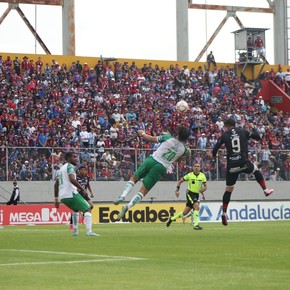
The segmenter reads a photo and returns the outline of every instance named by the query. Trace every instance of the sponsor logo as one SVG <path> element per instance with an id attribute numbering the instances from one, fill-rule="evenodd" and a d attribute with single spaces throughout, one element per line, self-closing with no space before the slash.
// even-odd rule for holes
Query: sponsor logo
<path id="1" fill-rule="evenodd" d="M 63 211 L 59 211 L 58 212 L 56 208 L 41 208 L 38 210 L 23 211 L 15 212 L 10 212 L 9 218 L 11 226 L 12 225 L 17 225 L 33 223 L 34 224 L 60 224 L 66 222 L 68 222 L 70 218 L 70 212 Z"/>
<path id="2" fill-rule="evenodd" d="M 3 225 L 4 223 L 4 217 L 3 210 L 0 210 L 0 225 Z"/>
<path id="3" fill-rule="evenodd" d="M 213 215 L 211 211 L 207 205 L 202 205 L 200 209 L 199 216 L 200 221 L 211 221 Z"/>
<path id="4" fill-rule="evenodd" d="M 238 209 L 230 209 L 229 213 L 228 214 L 229 219 L 234 220 L 286 220 L 290 219 L 290 208 L 284 207 L 283 203 L 280 207 L 269 208 L 271 207 L 264 207 L 259 204 L 253 207 L 246 205 L 242 208 Z"/>
<path id="5" fill-rule="evenodd" d="M 248 205 L 237 206 L 234 208 L 228 209 L 227 213 L 229 220 L 236 221 L 243 221 L 248 220 L 246 221 L 263 220 L 290 220 L 290 208 L 282 204 L 278 207 L 268 207 L 264 205 L 256 204 L 252 206 Z M 222 207 L 219 207 L 218 211 L 214 210 L 214 208 L 210 209 L 210 206 L 202 205 L 200 211 L 199 217 L 201 221 L 217 221 L 221 219 Z"/>
<path id="6" fill-rule="evenodd" d="M 122 219 L 123 222 L 133 222 L 137 223 L 144 222 L 166 222 L 170 216 L 174 215 L 176 211 L 175 211 L 174 207 L 170 207 L 169 210 L 165 209 L 161 209 L 159 210 L 153 209 L 146 205 L 144 209 L 135 209 L 129 210 L 126 214 Z M 99 210 L 99 222 L 101 223 L 116 222 L 119 211 L 115 210 L 110 211 L 110 207 L 100 207 Z"/>

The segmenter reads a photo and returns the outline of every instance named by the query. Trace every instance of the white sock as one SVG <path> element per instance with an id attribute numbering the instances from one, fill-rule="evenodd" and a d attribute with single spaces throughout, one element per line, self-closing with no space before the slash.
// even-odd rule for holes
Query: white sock
<path id="1" fill-rule="evenodd" d="M 128 204 L 128 206 L 127 204 L 128 209 L 132 207 L 136 204 L 140 202 L 143 198 L 144 197 L 142 193 L 138 192 L 131 200 Z"/>
<path id="2" fill-rule="evenodd" d="M 77 212 L 73 212 L 72 215 L 73 225 L 73 229 L 74 233 L 78 233 L 78 227 L 79 213 Z"/>
<path id="3" fill-rule="evenodd" d="M 84 215 L 84 220 L 86 228 L 86 233 L 91 233 L 92 231 L 92 216 L 91 212 L 85 212 Z"/>
<path id="4" fill-rule="evenodd" d="M 185 219 L 189 217 L 189 216 L 193 216 L 193 212 L 192 209 L 189 213 L 182 217 Z"/>
<path id="5" fill-rule="evenodd" d="M 132 190 L 134 186 L 134 182 L 130 181 L 128 181 L 121 195 L 121 197 L 125 198 Z"/>

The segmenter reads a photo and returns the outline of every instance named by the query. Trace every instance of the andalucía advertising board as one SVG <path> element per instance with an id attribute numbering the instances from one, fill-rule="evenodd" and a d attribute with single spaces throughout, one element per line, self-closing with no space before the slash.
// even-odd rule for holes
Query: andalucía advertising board
<path id="1" fill-rule="evenodd" d="M 252 221 L 275 220 L 290 220 L 290 201 L 285 202 L 281 201 L 270 202 L 231 202 L 228 209 L 228 216 L 230 221 Z M 169 216 L 175 215 L 177 213 L 183 211 L 185 205 L 181 203 L 162 203 L 158 204 L 139 204 L 128 211 L 122 220 L 124 222 L 140 223 L 141 222 L 166 222 Z M 201 204 L 199 216 L 200 222 L 216 222 L 221 220 L 221 203 L 213 202 L 207 202 Z M 99 208 L 98 214 L 93 216 L 94 222 L 101 223 L 116 222 L 118 212 L 121 210 L 121 206 L 117 207 L 110 205 L 100 205 Z M 183 222 L 180 218 L 177 222 Z"/>
<path id="2" fill-rule="evenodd" d="M 56 209 L 53 204 L 32 204 L 34 205 L 0 206 L 0 225 L 27 225 L 32 224 L 39 225 L 68 224 L 70 217 L 72 211 L 62 204 L 59 209 Z M 230 221 L 241 221 L 290 220 L 290 201 L 271 201 L 267 202 L 231 202 L 228 211 L 228 217 Z M 183 203 L 141 203 L 130 209 L 123 218 L 121 222 L 138 223 L 153 223 L 158 222 L 165 223 L 169 217 L 183 210 L 185 206 Z M 93 223 L 113 223 L 117 221 L 117 215 L 121 209 L 121 205 L 115 206 L 112 204 L 95 204 L 94 208 L 92 212 L 93 218 Z M 203 202 L 201 206 L 199 217 L 201 222 L 217 222 L 221 220 L 221 203 L 213 202 Z M 177 222 L 183 222 L 180 218 Z"/>
<path id="3" fill-rule="evenodd" d="M 290 220 L 290 202 L 286 202 L 280 201 L 282 202 L 231 202 L 228 209 L 227 213 L 229 220 L 234 221 L 249 221 L 282 220 Z M 220 221 L 222 212 L 220 204 L 214 203 L 208 203 L 201 205 L 199 217 L 200 221 L 209 222 Z"/>

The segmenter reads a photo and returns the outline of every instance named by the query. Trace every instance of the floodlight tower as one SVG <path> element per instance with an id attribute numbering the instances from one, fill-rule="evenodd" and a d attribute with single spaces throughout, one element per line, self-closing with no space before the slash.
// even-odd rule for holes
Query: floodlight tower
<path id="1" fill-rule="evenodd" d="M 220 11 L 226 11 L 226 14 L 224 18 L 213 33 L 194 61 L 200 61 L 201 57 L 205 54 L 208 48 L 211 44 L 229 18 L 233 17 L 241 29 L 245 28 L 237 13 L 247 13 L 251 12 L 260 13 L 273 13 L 274 41 L 274 62 L 277 64 L 290 64 L 290 21 L 289 23 L 290 15 L 290 0 L 266 0 L 269 6 L 268 8 L 252 7 L 244 7 L 220 5 L 202 4 L 193 4 L 194 0 L 176 0 L 177 35 L 177 60 L 188 60 L 188 37 L 186 34 L 188 30 L 188 19 L 184 17 L 188 14 L 184 10 L 191 9 L 213 10 Z"/>
<path id="2" fill-rule="evenodd" d="M 74 0 L 9 0 L 11 1 L 0 0 L 2 2 L 8 3 L 8 7 L 5 11 L 0 18 L 0 25 L 12 9 L 16 10 L 36 39 L 40 45 L 47 54 L 51 54 L 50 51 L 29 21 L 21 9 L 19 4 L 47 5 L 62 6 L 62 23 L 63 45 L 63 55 L 75 55 L 75 19 L 74 4 Z"/>

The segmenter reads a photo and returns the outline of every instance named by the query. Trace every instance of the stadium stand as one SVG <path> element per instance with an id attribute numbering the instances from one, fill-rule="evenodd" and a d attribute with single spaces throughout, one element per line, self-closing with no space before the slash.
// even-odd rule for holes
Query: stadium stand
<path id="1" fill-rule="evenodd" d="M 138 165 L 157 146 L 141 141 L 136 134 L 136 128 L 145 129 L 148 133 L 158 135 L 168 131 L 174 133 L 179 124 L 186 124 L 193 130 L 188 145 L 192 150 L 192 158 L 202 164 L 202 169 L 210 180 L 223 179 L 225 175 L 225 157 L 220 153 L 217 162 L 213 162 L 209 152 L 223 131 L 223 120 L 229 117 L 234 118 L 239 126 L 247 127 L 252 122 L 263 138 L 261 143 L 251 142 L 249 146 L 251 152 L 250 157 L 258 163 L 265 178 L 273 180 L 290 180 L 290 155 L 289 114 L 274 110 L 256 91 L 241 80 L 230 66 L 221 66 L 210 71 L 201 66 L 193 67 L 171 64 L 167 67 L 150 63 L 140 66 L 133 62 L 104 61 L 100 60 L 90 66 L 87 62 L 76 61 L 60 64 L 56 59 L 43 63 L 40 56 L 33 60 L 26 56 L 21 59 L 0 56 L 0 180 L 53 180 L 64 160 L 63 155 L 68 150 L 75 150 L 78 154 L 80 164 L 87 166 L 91 180 L 127 180 Z M 190 159 L 173 167 L 163 179 L 167 180 L 176 180 L 188 171 L 191 161 Z M 273 71 L 263 75 L 288 91 L 289 86 L 282 73 Z M 187 100 L 191 110 L 185 115 L 180 115 L 175 109 L 175 104 L 181 99 Z M 240 178 L 249 179 L 253 178 L 249 175 Z"/>

